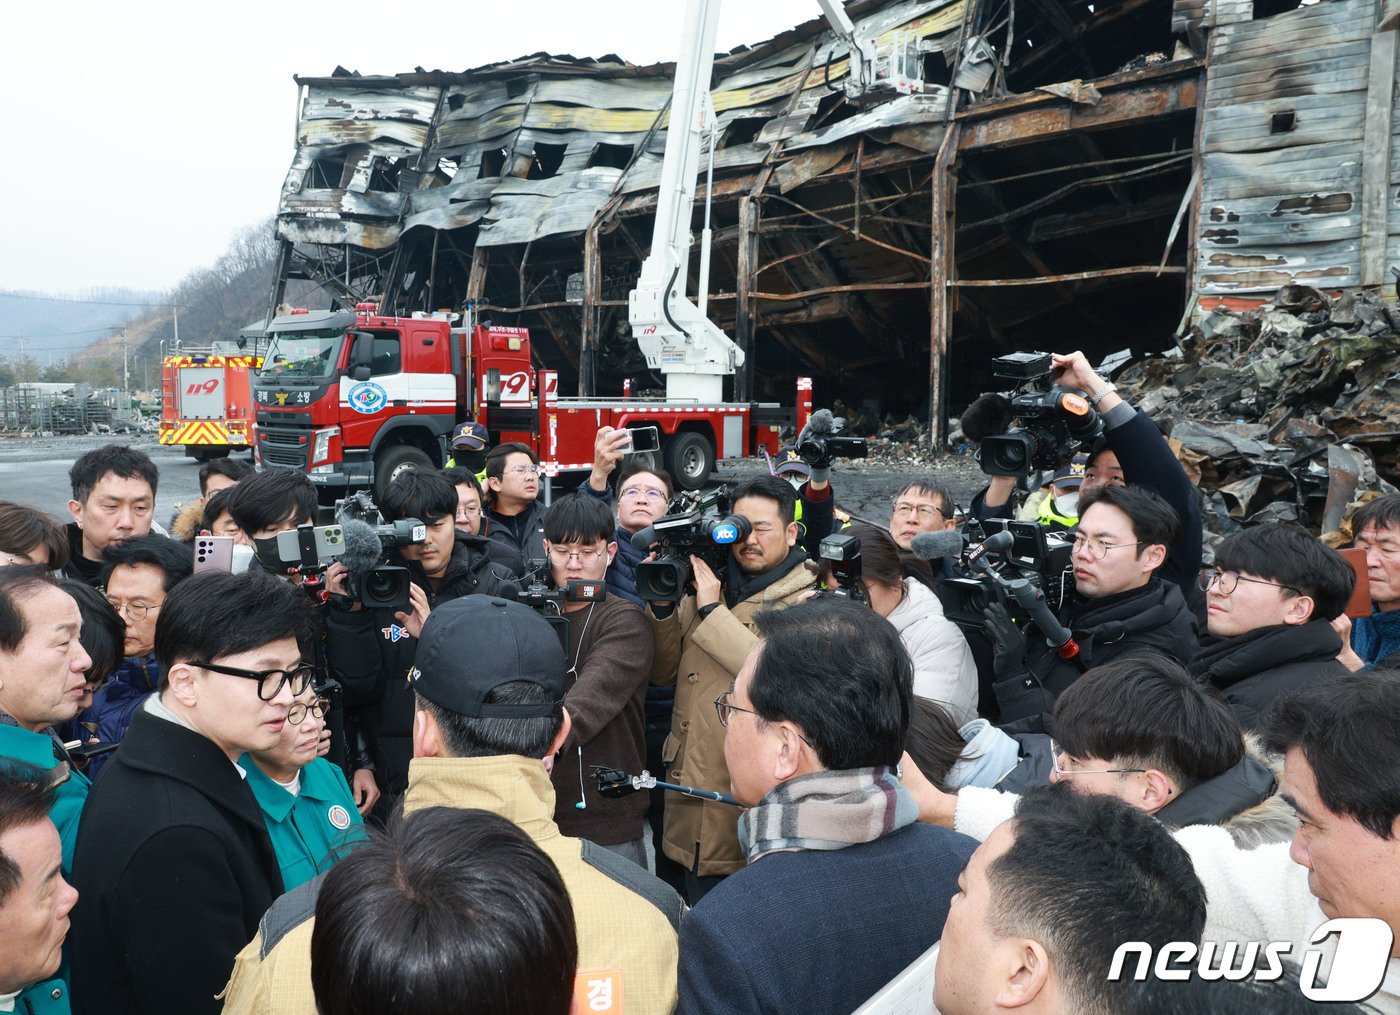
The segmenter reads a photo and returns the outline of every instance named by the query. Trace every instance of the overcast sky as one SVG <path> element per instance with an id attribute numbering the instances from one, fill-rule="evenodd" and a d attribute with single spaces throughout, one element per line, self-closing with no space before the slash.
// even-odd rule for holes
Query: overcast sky
<path id="1" fill-rule="evenodd" d="M 15 4 L 6 16 L 7 45 L 0 87 L 5 156 L 0 162 L 4 241 L 0 243 L 0 288 L 64 292 L 109 285 L 165 290 L 189 271 L 219 257 L 234 232 L 275 212 L 277 196 L 293 155 L 297 92 L 292 76 L 327 76 L 338 65 L 370 75 L 411 71 L 416 67 L 456 71 L 540 51 L 595 57 L 612 51 L 637 64 L 675 59 L 684 0 L 468 0 L 451 3 L 344 2 L 328 4 L 241 0 L 217 5 L 149 0 L 128 4 L 40 2 Z M 814 0 L 731 0 L 722 7 L 717 52 L 760 41 L 821 14 Z"/>

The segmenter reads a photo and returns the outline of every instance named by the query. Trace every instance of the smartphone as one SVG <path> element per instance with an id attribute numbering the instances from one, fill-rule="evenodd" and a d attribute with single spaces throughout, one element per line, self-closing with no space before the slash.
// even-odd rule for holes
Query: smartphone
<path id="1" fill-rule="evenodd" d="M 195 536 L 194 547 L 194 574 L 208 571 L 231 572 L 233 568 L 233 559 L 234 541 L 232 536 L 202 536 Z"/>
<path id="2" fill-rule="evenodd" d="M 1372 605 L 1369 587 L 1368 571 L 1365 550 L 1358 548 L 1339 549 L 1339 552 L 1349 563 L 1356 575 L 1356 584 L 1352 595 L 1345 608 L 1344 615 L 1353 619 L 1370 616 L 1372 612 Z"/>
<path id="3" fill-rule="evenodd" d="M 330 525 L 319 525 L 305 524 L 296 529 L 279 532 L 276 537 L 277 551 L 281 564 L 307 567 L 329 564 L 344 552 L 342 526 L 338 524 Z"/>
<path id="4" fill-rule="evenodd" d="M 660 451 L 660 437 L 659 428 L 655 426 L 642 426 L 625 428 L 630 438 L 630 444 L 623 452 L 624 454 L 645 453 L 654 453 Z"/>
<path id="5" fill-rule="evenodd" d="M 72 742 L 65 744 L 65 748 L 70 755 L 79 758 L 88 759 L 114 750 L 121 746 L 119 742 L 106 743 L 102 742 Z"/>

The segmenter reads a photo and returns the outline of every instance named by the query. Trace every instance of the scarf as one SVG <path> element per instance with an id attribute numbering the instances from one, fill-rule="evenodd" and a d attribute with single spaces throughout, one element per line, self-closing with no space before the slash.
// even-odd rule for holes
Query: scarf
<path id="1" fill-rule="evenodd" d="M 899 781 L 895 770 L 885 767 L 820 772 L 787 780 L 770 791 L 758 805 L 744 812 L 739 818 L 738 833 L 749 863 L 773 851 L 836 850 L 873 841 L 917 821 L 919 807 Z"/>

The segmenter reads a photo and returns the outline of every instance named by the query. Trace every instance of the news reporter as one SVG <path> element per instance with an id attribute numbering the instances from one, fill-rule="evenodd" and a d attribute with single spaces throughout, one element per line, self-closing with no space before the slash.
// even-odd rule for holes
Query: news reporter
<path id="1" fill-rule="evenodd" d="M 967 641 L 958 626 L 945 618 L 940 600 L 934 591 L 934 575 L 926 562 L 910 555 L 901 555 L 897 544 L 888 532 L 863 524 L 850 527 L 844 533 L 856 538 L 860 548 L 861 575 L 858 583 L 871 608 L 895 627 L 914 664 L 913 694 L 943 705 L 959 726 L 977 718 L 978 678 L 975 662 Z M 836 583 L 830 560 L 822 562 L 822 579 L 829 587 Z"/>

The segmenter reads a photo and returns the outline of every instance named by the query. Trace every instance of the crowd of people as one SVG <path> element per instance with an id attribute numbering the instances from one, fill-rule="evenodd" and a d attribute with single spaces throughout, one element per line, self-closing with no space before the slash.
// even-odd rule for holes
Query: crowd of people
<path id="1" fill-rule="evenodd" d="M 1105 418 L 1104 437 L 1053 476 L 1029 517 L 1067 534 L 1073 591 L 1054 604 L 1069 643 L 995 595 L 975 621 L 946 616 L 970 574 L 962 551 L 929 558 L 925 533 L 972 545 L 1015 513 L 1014 483 L 994 477 L 965 513 L 933 478 L 909 476 L 883 519 L 849 524 L 837 509 L 831 460 L 780 459 L 727 491 L 742 538 L 683 555 L 689 579 L 675 596 L 661 596 L 646 575 L 668 551 L 652 527 L 675 503 L 672 477 L 628 448 L 625 430 L 599 429 L 592 471 L 574 493 L 548 498 L 536 453 L 466 422 L 455 431 L 447 469 L 403 469 L 374 505 L 384 523 L 421 522 L 422 538 L 383 551 L 408 577 L 407 603 L 365 604 L 362 575 L 336 559 L 288 566 L 276 537 L 320 521 L 317 488 L 301 473 L 217 459 L 200 468 L 200 498 L 157 523 L 157 468 L 140 450 L 110 444 L 76 460 L 67 526 L 28 506 L 0 502 L 0 1012 L 156 1013 L 848 1013 L 927 982 L 924 1010 L 953 1015 L 1009 1009 L 1051 1013 L 1292 1012 L 1325 995 L 1337 1010 L 1400 1010 L 1400 494 L 1362 504 L 1349 521 L 1371 591 L 1368 611 L 1345 616 L 1359 577 L 1344 557 L 1299 527 L 1265 523 L 1228 536 L 1205 565 L 1196 491 L 1159 433 L 1077 354 L 1055 358 L 1061 383 L 1082 391 Z M 212 565 L 195 544 L 207 536 L 232 538 L 242 566 Z"/>

